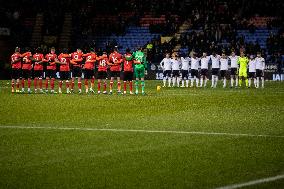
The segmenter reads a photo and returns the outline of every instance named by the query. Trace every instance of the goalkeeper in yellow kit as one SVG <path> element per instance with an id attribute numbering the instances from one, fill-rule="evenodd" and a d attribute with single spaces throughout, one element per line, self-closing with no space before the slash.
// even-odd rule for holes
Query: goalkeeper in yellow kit
<path id="1" fill-rule="evenodd" d="M 245 55 L 245 54 L 246 53 L 242 52 L 241 51 L 240 56 L 238 60 L 239 68 L 239 84 L 240 88 L 242 85 L 242 81 L 245 80 L 246 86 L 247 88 L 248 86 L 247 71 L 247 67 L 249 60 Z"/>

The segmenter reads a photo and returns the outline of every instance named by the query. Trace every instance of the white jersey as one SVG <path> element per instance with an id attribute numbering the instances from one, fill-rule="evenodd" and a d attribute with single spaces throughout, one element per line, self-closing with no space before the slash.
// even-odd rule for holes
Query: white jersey
<path id="1" fill-rule="evenodd" d="M 180 70 L 181 63 L 180 60 L 176 59 L 171 59 L 172 69 L 173 70 Z"/>
<path id="2" fill-rule="evenodd" d="M 208 65 L 210 60 L 210 56 L 205 56 L 207 57 L 202 57 L 201 60 L 201 69 L 208 69 Z"/>
<path id="3" fill-rule="evenodd" d="M 193 58 L 192 56 L 191 61 L 191 70 L 198 70 L 199 66 L 199 58 L 195 57 L 197 58 Z"/>
<path id="4" fill-rule="evenodd" d="M 219 59 L 220 61 L 220 56 L 218 55 L 215 56 L 211 55 L 210 54 L 210 58 L 212 62 L 212 68 L 220 68 Z"/>
<path id="5" fill-rule="evenodd" d="M 228 58 L 220 58 L 220 70 L 228 70 Z"/>
<path id="6" fill-rule="evenodd" d="M 181 69 L 184 70 L 189 70 L 190 66 L 190 58 L 188 57 L 181 57 L 181 61 L 182 67 Z"/>
<path id="7" fill-rule="evenodd" d="M 171 70 L 172 69 L 172 65 L 171 60 L 170 58 L 165 58 L 161 61 L 160 65 L 163 69 L 164 70 Z"/>
<path id="8" fill-rule="evenodd" d="M 231 68 L 238 68 L 238 61 L 239 57 L 237 56 L 229 56 L 230 61 L 231 63 L 230 62 Z"/>
<path id="9" fill-rule="evenodd" d="M 248 65 L 249 63 L 249 72 L 256 72 L 256 60 L 254 59 L 251 60 L 250 58 Z"/>
<path id="10" fill-rule="evenodd" d="M 255 58 L 256 64 L 256 69 L 260 70 L 264 70 L 265 68 L 265 61 L 263 57 L 257 57 Z"/>

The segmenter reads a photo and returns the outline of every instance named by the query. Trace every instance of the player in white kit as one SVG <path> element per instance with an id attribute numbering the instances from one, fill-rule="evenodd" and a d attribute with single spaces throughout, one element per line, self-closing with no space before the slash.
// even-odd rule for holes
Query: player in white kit
<path id="1" fill-rule="evenodd" d="M 166 87 L 166 82 L 168 78 L 168 86 L 171 87 L 171 76 L 172 68 L 172 64 L 171 60 L 170 55 L 171 54 L 167 53 L 165 58 L 160 62 L 160 66 L 162 67 L 163 71 L 163 87 Z"/>
<path id="2" fill-rule="evenodd" d="M 223 88 L 226 88 L 226 80 L 228 69 L 228 58 L 224 52 L 223 52 L 221 57 L 220 60 L 220 72 L 221 78 L 223 81 Z"/>
<path id="3" fill-rule="evenodd" d="M 256 80 L 255 76 L 256 72 L 256 61 L 253 55 L 250 55 L 250 57 L 248 65 L 249 69 L 248 78 L 248 88 L 252 87 L 251 86 L 251 80 L 254 79 L 254 84 L 256 88 Z"/>
<path id="4" fill-rule="evenodd" d="M 199 63 L 200 59 L 197 57 L 195 52 L 192 52 L 191 63 L 191 83 L 190 87 L 193 87 L 194 81 L 195 79 L 196 81 L 196 87 L 198 87 L 199 79 L 198 68 L 199 70 Z"/>
<path id="5" fill-rule="evenodd" d="M 179 76 L 180 78 L 180 71 L 181 63 L 180 59 L 177 57 L 178 56 L 174 54 L 171 60 L 172 66 L 172 83 L 173 83 L 172 87 L 175 87 L 176 81 L 177 83 L 177 87 L 179 87 L 180 80 Z"/>
<path id="6" fill-rule="evenodd" d="M 238 60 L 239 56 L 236 55 L 234 50 L 233 52 L 232 50 L 231 55 L 232 56 L 229 56 L 230 65 L 231 69 L 230 75 L 231 79 L 231 89 L 234 85 L 234 79 L 235 81 L 235 86 L 237 89 L 238 85 Z"/>
<path id="7" fill-rule="evenodd" d="M 201 63 L 201 71 L 200 86 L 201 88 L 203 85 L 203 80 L 204 82 L 204 87 L 208 86 L 207 85 L 208 75 L 208 65 L 210 60 L 210 56 L 207 56 L 207 53 L 205 52 L 204 51 L 200 61 Z"/>
<path id="8" fill-rule="evenodd" d="M 255 58 L 256 62 L 256 69 L 257 87 L 255 88 L 259 88 L 260 82 L 260 77 L 261 79 L 262 88 L 264 88 L 264 77 L 265 63 L 265 59 L 262 57 L 260 52 L 257 52 L 257 57 Z"/>
<path id="9" fill-rule="evenodd" d="M 189 82 L 188 78 L 189 74 L 190 62 L 190 57 L 186 56 L 182 56 L 184 57 L 181 57 L 181 61 L 182 67 L 181 65 L 182 81 L 182 86 L 180 87 L 185 87 L 184 82 L 185 80 L 186 84 L 186 87 L 189 87 Z"/>
<path id="10" fill-rule="evenodd" d="M 210 57 L 212 65 L 212 83 L 211 87 L 214 88 L 216 88 L 218 81 L 218 77 L 220 66 L 220 57 L 221 56 L 217 55 L 214 51 Z"/>

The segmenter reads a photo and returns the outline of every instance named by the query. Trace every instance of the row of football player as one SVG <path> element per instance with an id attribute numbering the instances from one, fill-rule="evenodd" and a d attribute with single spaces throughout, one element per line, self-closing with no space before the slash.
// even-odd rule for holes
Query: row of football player
<path id="1" fill-rule="evenodd" d="M 251 79 L 254 79 L 255 87 L 259 88 L 261 79 L 261 86 L 264 87 L 264 78 L 265 60 L 258 51 L 256 56 L 250 54 L 249 59 L 245 54 L 245 52 L 240 52 L 240 56 L 236 55 L 236 54 L 233 50 L 230 56 L 228 56 L 224 53 L 221 54 L 221 56 L 215 53 L 209 56 L 204 51 L 201 57 L 197 57 L 196 52 L 191 52 L 190 56 L 178 57 L 177 54 L 173 54 L 170 58 L 170 53 L 166 54 L 165 58 L 160 62 L 160 66 L 162 67 L 163 71 L 163 87 L 166 87 L 166 83 L 168 79 L 168 85 L 169 87 L 177 85 L 179 88 L 180 80 L 182 81 L 181 87 L 189 87 L 188 73 L 189 75 L 189 69 L 191 69 L 191 83 L 190 87 L 194 87 L 194 81 L 196 81 L 196 87 L 206 87 L 207 85 L 209 64 L 211 64 L 212 72 L 212 80 L 211 87 L 216 88 L 218 82 L 219 72 L 220 70 L 220 75 L 223 81 L 223 87 L 225 88 L 227 83 L 226 79 L 226 75 L 228 75 L 229 67 L 230 65 L 230 76 L 231 82 L 230 87 L 234 87 L 235 82 L 235 87 L 242 86 L 243 79 L 247 87 L 251 87 Z M 199 68 L 200 70 L 200 78 L 199 75 Z M 181 78 L 179 77 L 181 72 Z"/>
<path id="2" fill-rule="evenodd" d="M 144 77 L 146 65 L 147 64 L 145 56 L 141 48 L 131 54 L 129 48 L 124 56 L 119 53 L 116 47 L 114 49 L 112 53 L 108 56 L 104 51 L 102 56 L 97 56 L 92 48 L 89 53 L 84 54 L 81 49 L 77 49 L 77 51 L 70 54 L 68 53 L 68 49 L 64 49 L 58 57 L 55 52 L 55 48 L 51 48 L 50 52 L 45 56 L 40 53 L 40 49 L 37 49 L 35 54 L 32 54 L 29 50 L 22 54 L 20 52 L 20 48 L 16 46 L 15 53 L 11 56 L 12 76 L 12 92 L 19 92 L 20 80 L 21 78 L 22 92 L 25 92 L 25 85 L 26 79 L 28 84 L 28 93 L 31 93 L 31 77 L 34 78 L 34 88 L 36 93 L 38 89 L 38 81 L 40 93 L 41 92 L 48 92 L 49 84 L 50 82 L 51 93 L 56 93 L 54 87 L 56 76 L 56 65 L 58 64 L 60 68 L 60 75 L 59 88 L 58 92 L 62 94 L 62 85 L 65 80 L 67 93 L 73 92 L 75 80 L 78 77 L 78 89 L 80 94 L 82 92 L 81 77 L 84 71 L 84 81 L 86 93 L 90 92 L 94 92 L 94 68 L 96 63 L 98 67 L 97 77 L 98 81 L 98 93 L 100 93 L 101 83 L 102 81 L 104 88 L 102 93 L 107 94 L 107 81 L 106 83 L 107 75 L 107 69 L 110 68 L 111 76 L 109 86 L 109 93 L 112 94 L 114 82 L 117 79 L 118 93 L 121 93 L 121 86 L 120 77 L 121 67 L 124 71 L 124 93 L 126 93 L 126 85 L 129 84 L 130 90 L 130 94 L 132 94 L 132 88 L 133 74 L 135 77 L 135 93 L 138 94 L 138 85 L 139 79 L 143 95 L 145 92 L 145 86 Z M 45 91 L 43 89 L 43 74 L 44 64 L 46 64 L 46 74 Z M 72 71 L 71 90 L 69 87 L 70 75 L 71 70 Z M 89 80 L 91 80 L 91 85 L 89 89 Z M 72 70 L 69 68 L 72 64 Z M 16 91 L 15 88 L 15 80 L 16 82 Z"/>

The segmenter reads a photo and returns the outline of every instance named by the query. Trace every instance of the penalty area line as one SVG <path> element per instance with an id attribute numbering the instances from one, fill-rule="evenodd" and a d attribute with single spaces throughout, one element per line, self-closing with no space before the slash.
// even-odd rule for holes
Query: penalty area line
<path id="1" fill-rule="evenodd" d="M 96 131 L 117 132 L 125 132 L 146 133 L 156 133 L 177 134 L 181 134 L 196 135 L 200 135 L 225 136 L 246 137 L 253 137 L 280 138 L 284 138 L 284 136 L 282 135 L 277 135 L 255 134 L 235 133 L 214 132 L 210 132 L 192 131 L 188 131 L 168 130 L 152 130 L 132 129 L 119 129 L 99 128 L 91 128 L 71 127 L 52 127 L 48 126 L 44 127 L 38 126 L 2 126 L 4 125 L 0 126 L 0 129 L 36 129 L 57 130 L 69 130 L 90 131 Z"/>
<path id="2" fill-rule="evenodd" d="M 217 189 L 235 189 L 244 187 L 249 186 L 260 184 L 264 183 L 271 182 L 282 179 L 284 179 L 284 174 L 280 175 L 278 175 L 273 177 L 269 177 L 260 179 L 247 182 L 243 183 L 235 184 L 222 187 L 216 188 Z"/>

